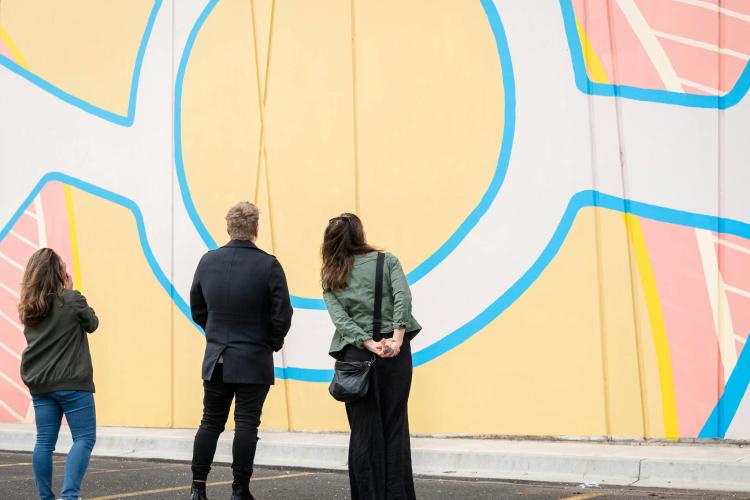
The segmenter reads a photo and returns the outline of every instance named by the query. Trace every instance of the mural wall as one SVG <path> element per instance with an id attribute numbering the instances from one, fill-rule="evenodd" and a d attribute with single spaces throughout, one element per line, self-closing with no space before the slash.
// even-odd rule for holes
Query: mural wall
<path id="1" fill-rule="evenodd" d="M 200 419 L 203 334 L 190 320 L 187 294 L 196 263 L 204 252 L 226 242 L 223 214 L 237 200 L 253 200 L 262 208 L 260 246 L 277 255 L 287 271 L 295 309 L 293 328 L 276 362 L 277 379 L 263 416 L 265 429 L 347 430 L 344 408 L 326 394 L 333 361 L 326 353 L 332 328 L 323 304 L 318 279 L 320 242 L 328 218 L 346 210 L 361 214 L 372 242 L 401 256 L 413 288 L 415 313 L 425 329 L 414 342 L 415 375 L 410 409 L 413 432 L 455 434 L 750 439 L 750 355 L 743 350 L 750 327 L 750 97 L 750 4 L 741 0 L 544 0 L 530 4 L 516 0 L 350 0 L 119 0 L 1 0 L 0 5 L 0 422 L 33 421 L 29 395 L 19 378 L 20 354 L 25 344 L 15 309 L 23 266 L 34 249 L 51 245 L 74 271 L 74 282 L 100 314 L 101 328 L 91 337 L 100 424 L 128 426 L 195 427 Z"/>

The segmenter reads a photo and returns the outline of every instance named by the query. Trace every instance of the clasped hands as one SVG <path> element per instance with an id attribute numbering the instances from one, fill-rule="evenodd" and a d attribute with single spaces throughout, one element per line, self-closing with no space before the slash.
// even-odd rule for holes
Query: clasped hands
<path id="1" fill-rule="evenodd" d="M 401 347 L 403 343 L 403 334 L 399 335 L 395 334 L 393 338 L 387 338 L 380 341 L 375 341 L 371 339 L 364 342 L 363 346 L 371 352 L 382 358 L 392 358 L 397 356 L 400 352 Z"/>

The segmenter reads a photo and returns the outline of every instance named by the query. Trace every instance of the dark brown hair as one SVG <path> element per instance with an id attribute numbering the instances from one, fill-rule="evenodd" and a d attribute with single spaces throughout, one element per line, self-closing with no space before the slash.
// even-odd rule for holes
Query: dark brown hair
<path id="1" fill-rule="evenodd" d="M 362 222 L 356 215 L 349 213 L 344 213 L 330 220 L 324 234 L 324 239 L 322 247 L 322 257 L 323 263 L 321 271 L 321 280 L 324 291 L 333 291 L 347 288 L 347 279 L 352 269 L 355 255 L 368 253 L 377 250 L 367 243 Z"/>
<path id="2" fill-rule="evenodd" d="M 22 279 L 18 313 L 21 323 L 27 326 L 32 326 L 42 321 L 48 313 L 52 300 L 56 297 L 60 297 L 65 284 L 66 275 L 61 257 L 51 248 L 43 248 L 36 251 L 29 260 Z"/>

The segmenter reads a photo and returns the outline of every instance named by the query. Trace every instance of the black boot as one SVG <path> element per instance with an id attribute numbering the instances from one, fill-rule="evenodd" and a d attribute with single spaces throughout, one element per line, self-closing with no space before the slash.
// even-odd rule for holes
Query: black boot
<path id="1" fill-rule="evenodd" d="M 206 481 L 193 481 L 191 488 L 191 500 L 207 500 L 206 489 Z"/>
<path id="2" fill-rule="evenodd" d="M 245 480 L 238 480 L 236 478 L 232 485 L 232 493 L 231 500 L 255 500 L 255 497 L 250 493 L 249 488 L 249 479 Z"/>

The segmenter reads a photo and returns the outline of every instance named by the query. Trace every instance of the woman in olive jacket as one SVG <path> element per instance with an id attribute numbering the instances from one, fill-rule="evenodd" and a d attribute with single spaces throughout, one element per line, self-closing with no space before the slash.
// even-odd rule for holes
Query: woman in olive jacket
<path id="1" fill-rule="evenodd" d="M 367 244 L 362 223 L 356 215 L 345 213 L 329 221 L 322 248 L 323 264 L 321 274 L 326 306 L 336 328 L 329 351 L 338 360 L 363 361 L 378 357 L 371 371 L 370 389 L 363 399 L 345 404 L 351 431 L 348 462 L 352 500 L 415 499 L 412 471 L 407 408 L 412 376 L 412 363 L 410 340 L 422 329 L 411 313 L 411 293 L 399 260 L 389 252 L 385 254 L 383 277 L 382 314 L 382 331 L 373 332 L 373 316 L 377 251 Z"/>
<path id="2" fill-rule="evenodd" d="M 42 500 L 52 500 L 56 498 L 52 490 L 52 457 L 64 413 L 72 434 L 73 445 L 67 457 L 61 499 L 78 499 L 82 482 L 96 438 L 93 371 L 87 336 L 98 328 L 98 318 L 81 293 L 72 289 L 72 282 L 59 255 L 49 248 L 42 248 L 33 254 L 24 272 L 18 310 L 28 345 L 22 353 L 21 375 L 32 396 L 37 432 L 37 437 L 32 459 L 34 473 L 39 495 Z"/>

